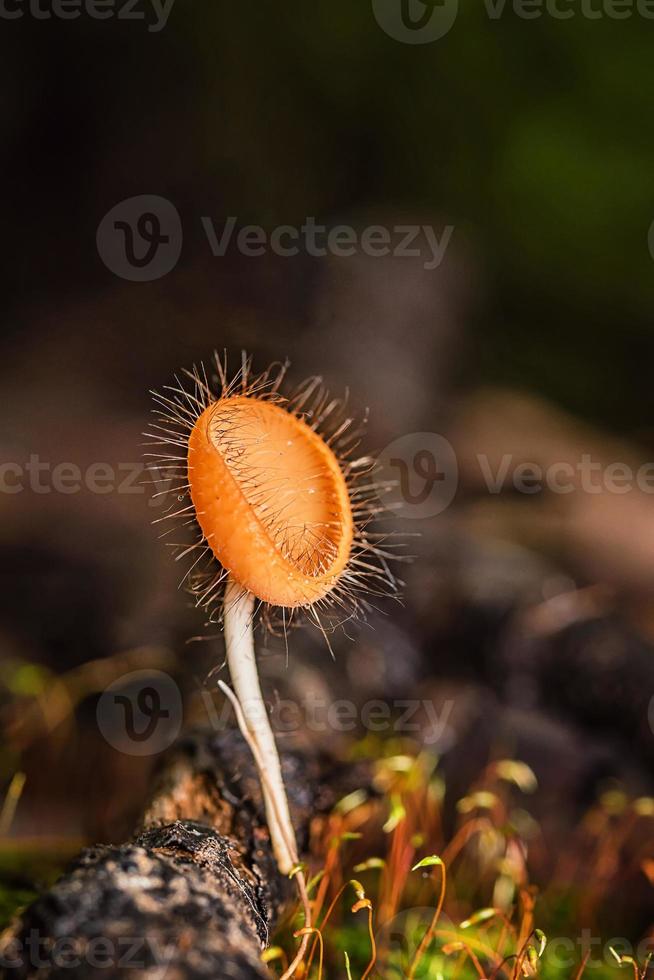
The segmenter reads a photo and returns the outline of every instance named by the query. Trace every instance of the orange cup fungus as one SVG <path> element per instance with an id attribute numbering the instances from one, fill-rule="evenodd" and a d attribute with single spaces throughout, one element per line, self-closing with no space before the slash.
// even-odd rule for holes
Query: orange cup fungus
<path id="1" fill-rule="evenodd" d="M 224 590 L 228 577 L 262 602 L 264 621 L 273 631 L 278 626 L 275 609 L 288 610 L 280 619 L 285 629 L 301 610 L 325 633 L 319 614 L 326 614 L 327 630 L 369 610 L 371 597 L 396 594 L 397 583 L 388 565 L 396 556 L 388 534 L 372 533 L 371 524 L 383 508 L 378 497 L 382 488 L 373 480 L 374 460 L 353 457 L 363 429 L 346 412 L 346 400 L 331 399 L 319 378 L 310 378 L 288 398 L 280 393 L 287 365 L 253 376 L 249 359 L 244 358 L 239 373 L 229 381 L 225 362 L 215 355 L 210 377 L 203 366 L 184 372 L 191 385 L 178 382 L 155 394 L 157 419 L 147 435 L 165 450 L 150 454 L 156 461 L 152 466 L 165 487 L 156 496 L 172 497 L 174 502 L 160 521 L 178 519 L 182 526 L 196 528 L 195 541 L 178 545 L 178 558 L 193 557 L 186 577 L 197 605 L 221 616 Z"/>
<path id="2" fill-rule="evenodd" d="M 275 403 L 247 395 L 223 398 L 208 406 L 195 421 L 188 443 L 188 475 L 191 497 L 199 526 L 214 556 L 237 582 L 260 599 L 274 605 L 293 607 L 310 605 L 330 592 L 348 563 L 353 539 L 353 520 L 347 484 L 337 458 L 325 441 L 302 419 Z"/>

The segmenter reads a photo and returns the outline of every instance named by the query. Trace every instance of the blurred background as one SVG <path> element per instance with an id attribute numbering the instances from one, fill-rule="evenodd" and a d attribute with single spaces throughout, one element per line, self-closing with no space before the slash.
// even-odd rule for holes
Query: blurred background
<path id="1" fill-rule="evenodd" d="M 509 5 L 495 18 L 483 3 L 460 0 L 450 29 L 427 43 L 410 43 L 393 25 L 400 2 L 227 3 L 174 0 L 166 19 L 144 0 L 130 19 L 113 15 L 63 18 L 47 6 L 9 5 L 0 17 L 3 130 L 1 448 L 2 470 L 0 623 L 5 917 L 86 841 L 123 839 L 139 813 L 158 752 L 137 756 L 116 750 L 97 725 L 101 691 L 134 670 L 160 670 L 174 677 L 184 696 L 184 725 L 201 721 L 222 641 L 177 587 L 182 574 L 159 535 L 141 453 L 153 389 L 169 383 L 174 373 L 226 347 L 234 367 L 246 348 L 259 368 L 288 355 L 294 382 L 318 373 L 358 411 L 371 410 L 364 450 L 404 458 L 414 493 L 399 499 L 395 526 L 412 534 L 403 605 L 389 604 L 352 638 L 335 636 L 333 662 L 315 630 L 292 635 L 290 670 L 279 642 L 266 640 L 261 662 L 267 689 L 296 699 L 313 690 L 326 700 L 427 698 L 446 719 L 431 748 L 440 755 L 452 806 L 493 758 L 516 757 L 531 766 L 540 786 L 528 805 L 539 830 L 531 871 L 536 883 L 589 888 L 594 851 L 584 866 L 569 862 L 574 830 L 599 800 L 617 820 L 635 798 L 645 814 L 654 786 L 654 578 L 654 430 L 651 417 L 654 281 L 648 234 L 654 217 L 651 22 L 635 10 L 626 18 L 584 16 L 524 18 Z M 626 854 L 618 853 L 584 911 L 606 931 L 639 940 L 652 924 L 654 860 L 650 822 L 644 821 Z M 235 237 L 245 226 L 301 228 L 311 216 L 328 230 L 345 224 L 360 237 L 353 253 L 244 254 Z M 142 225 L 135 249 L 144 256 L 152 228 L 173 237 L 171 268 L 124 263 L 129 233 L 100 223 L 113 210 L 137 232 L 143 194 L 170 202 L 172 212 L 146 201 L 162 226 Z M 443 436 L 453 451 L 445 484 L 422 509 L 411 502 L 422 489 L 418 453 L 431 445 L 429 433 Z M 436 268 L 422 232 L 417 256 L 397 254 L 397 226 L 429 227 L 444 247 Z M 565 493 L 521 470 L 520 464 L 574 474 Z M 206 224 L 220 234 L 231 215 L 236 229 L 224 255 L 213 255 Z M 372 226 L 389 230 L 389 255 L 359 245 Z M 91 492 L 83 476 L 100 463 L 121 476 Z M 556 907 L 565 931 L 578 929 L 577 911 Z M 64 491 L 51 475 L 60 463 L 72 465 Z M 584 456 L 592 459 L 592 486 L 579 475 Z M 434 12 L 415 0 L 413 14 Z"/>

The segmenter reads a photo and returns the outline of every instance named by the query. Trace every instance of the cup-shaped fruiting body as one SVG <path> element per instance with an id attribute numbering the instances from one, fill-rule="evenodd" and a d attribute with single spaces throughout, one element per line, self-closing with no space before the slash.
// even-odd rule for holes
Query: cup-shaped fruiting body
<path id="1" fill-rule="evenodd" d="M 196 420 L 188 442 L 188 475 L 191 497 L 199 526 L 213 555 L 240 585 L 266 603 L 292 608 L 308 606 L 323 598 L 334 588 L 350 557 L 353 538 L 353 520 L 347 483 L 337 457 L 324 440 L 301 418 L 272 401 L 246 395 L 222 398 L 207 407 Z"/>
<path id="2" fill-rule="evenodd" d="M 319 378 L 310 378 L 287 397 L 281 393 L 287 365 L 274 366 L 258 376 L 251 373 L 251 361 L 245 357 L 236 376 L 228 380 L 226 362 L 216 355 L 208 373 L 203 366 L 184 372 L 187 378 L 154 394 L 156 419 L 147 435 L 162 451 L 149 454 L 162 488 L 155 496 L 172 501 L 163 516 L 166 538 L 175 526 L 190 530 L 194 540 L 177 541 L 178 558 L 191 557 L 185 578 L 198 605 L 207 611 L 211 621 L 221 617 L 227 577 L 258 598 L 262 621 L 273 631 L 293 625 L 302 613 L 324 633 L 352 618 L 365 618 L 374 596 L 397 595 L 397 583 L 388 563 L 396 558 L 394 535 L 373 530 L 383 507 L 379 498 L 384 488 L 374 481 L 375 460 L 355 455 L 364 426 L 347 413 L 347 399 L 331 398 Z"/>

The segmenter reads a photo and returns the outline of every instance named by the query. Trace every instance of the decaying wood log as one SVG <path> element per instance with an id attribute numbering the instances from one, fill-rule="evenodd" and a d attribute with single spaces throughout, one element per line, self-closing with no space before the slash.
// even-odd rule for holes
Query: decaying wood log
<path id="1" fill-rule="evenodd" d="M 142 976 L 170 980 L 237 978 L 245 980 L 269 976 L 259 957 L 279 913 L 294 887 L 277 872 L 271 852 L 257 776 L 248 749 L 237 731 L 190 734 L 175 746 L 166 761 L 139 830 L 130 842 L 120 845 L 100 845 L 85 850 L 59 882 L 30 906 L 2 939 L 0 950 L 2 974 L 12 980 L 40 977 L 70 980 Z M 338 789 L 349 791 L 336 765 L 298 754 L 286 754 L 283 759 L 284 775 L 300 850 L 306 848 L 311 816 L 332 808 Z"/>

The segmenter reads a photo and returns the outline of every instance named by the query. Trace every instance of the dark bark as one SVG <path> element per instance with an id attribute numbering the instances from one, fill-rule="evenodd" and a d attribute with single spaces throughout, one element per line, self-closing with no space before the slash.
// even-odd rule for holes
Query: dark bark
<path id="1" fill-rule="evenodd" d="M 279 914 L 294 886 L 279 875 L 273 862 L 257 778 L 248 749 L 237 732 L 191 735 L 178 744 L 167 759 L 139 830 L 130 842 L 120 845 L 101 845 L 85 850 L 62 879 L 27 910 L 4 938 L 2 946 L 3 975 L 14 980 L 49 977 L 64 980 L 144 976 L 177 980 L 265 977 L 269 975 L 259 958 Z M 300 850 L 307 846 L 310 817 L 333 806 L 337 784 L 347 791 L 333 765 L 297 754 L 284 755 L 283 769 Z"/>

